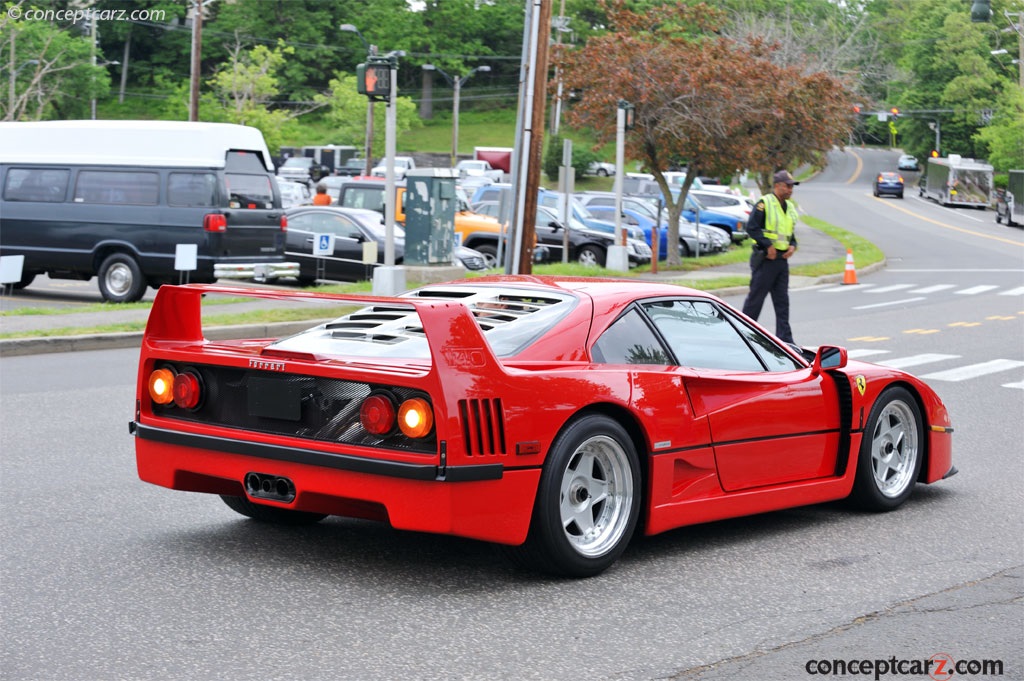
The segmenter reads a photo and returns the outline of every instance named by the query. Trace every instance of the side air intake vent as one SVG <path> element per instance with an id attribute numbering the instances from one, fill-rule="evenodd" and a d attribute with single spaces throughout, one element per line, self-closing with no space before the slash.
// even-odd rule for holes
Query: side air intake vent
<path id="1" fill-rule="evenodd" d="M 499 398 L 494 399 L 482 399 L 460 400 L 458 404 L 467 456 L 506 455 L 504 419 L 502 404 Z"/>

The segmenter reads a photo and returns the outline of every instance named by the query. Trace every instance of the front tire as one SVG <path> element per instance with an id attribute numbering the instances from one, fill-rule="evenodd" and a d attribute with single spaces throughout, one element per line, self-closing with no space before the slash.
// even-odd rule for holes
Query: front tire
<path id="1" fill-rule="evenodd" d="M 472 247 L 483 255 L 485 267 L 488 269 L 498 267 L 497 256 L 497 251 L 496 247 L 490 244 L 484 244 Z"/>
<path id="2" fill-rule="evenodd" d="M 880 395 L 871 411 L 860 449 L 857 472 L 851 499 L 861 507 L 872 511 L 887 511 L 895 509 L 908 499 L 919 476 L 923 455 L 924 435 L 920 410 L 913 396 L 905 388 L 894 387 L 886 390 Z"/>
<path id="3" fill-rule="evenodd" d="M 597 170 L 597 176 L 602 177 L 606 177 L 609 175 L 608 171 L 602 168 Z"/>
<path id="4" fill-rule="evenodd" d="M 221 495 L 221 498 L 228 507 L 240 514 L 259 522 L 292 525 L 302 525 L 313 524 L 322 520 L 328 516 L 322 514 L 312 513 L 256 504 L 243 497 Z"/>
<path id="5" fill-rule="evenodd" d="M 572 421 L 555 440 L 543 468 L 527 543 L 509 549 L 516 562 L 554 575 L 576 577 L 591 577 L 604 571 L 622 555 L 636 528 L 639 515 L 642 485 L 637 453 L 632 441 L 623 427 L 617 422 L 603 415 L 591 414 Z"/>
<path id="6" fill-rule="evenodd" d="M 101 294 L 106 301 L 117 303 L 134 302 L 142 298 L 146 288 L 146 282 L 136 261 L 133 257 L 125 253 L 115 253 L 105 258 L 100 266 L 98 274 L 98 283 Z"/>

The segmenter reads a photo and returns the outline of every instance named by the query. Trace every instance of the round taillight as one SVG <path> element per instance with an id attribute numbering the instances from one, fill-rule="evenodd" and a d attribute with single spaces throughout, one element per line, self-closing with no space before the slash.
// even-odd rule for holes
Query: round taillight
<path id="1" fill-rule="evenodd" d="M 398 417 L 399 427 L 402 433 L 411 438 L 422 438 L 429 434 L 433 425 L 433 417 L 432 410 L 428 402 L 421 398 L 412 398 L 403 402 L 399 408 Z"/>
<path id="2" fill-rule="evenodd" d="M 368 397 L 364 400 L 360 408 L 360 423 L 367 432 L 380 436 L 385 435 L 393 429 L 395 421 L 395 409 L 392 401 L 383 395 L 375 394 Z"/>
<path id="3" fill-rule="evenodd" d="M 178 407 L 186 409 L 192 409 L 198 405 L 200 398 L 200 385 L 197 377 L 193 373 L 183 372 L 174 377 L 173 386 L 173 398 L 174 402 Z"/>
<path id="4" fill-rule="evenodd" d="M 148 383 L 148 388 L 150 396 L 153 402 L 163 405 L 172 402 L 174 398 L 173 389 L 175 375 L 168 369 L 164 368 L 155 370 L 151 373 Z"/>

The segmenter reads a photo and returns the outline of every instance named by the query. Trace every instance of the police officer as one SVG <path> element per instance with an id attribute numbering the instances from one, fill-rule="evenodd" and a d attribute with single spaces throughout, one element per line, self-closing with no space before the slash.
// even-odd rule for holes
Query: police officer
<path id="1" fill-rule="evenodd" d="M 796 205 L 791 199 L 794 185 L 798 184 L 787 170 L 780 170 L 773 175 L 773 193 L 763 195 L 751 213 L 747 226 L 747 233 L 755 242 L 750 261 L 752 273 L 749 292 L 743 306 L 743 313 L 756 320 L 761 312 L 766 295 L 771 294 L 776 320 L 776 336 L 789 343 L 794 343 L 789 321 L 789 275 L 788 260 L 796 250 L 795 226 L 797 221 Z"/>

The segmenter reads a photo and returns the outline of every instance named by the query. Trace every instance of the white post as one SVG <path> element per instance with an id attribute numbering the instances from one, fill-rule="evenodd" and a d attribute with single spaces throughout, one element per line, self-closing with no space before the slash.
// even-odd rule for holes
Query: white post
<path id="1" fill-rule="evenodd" d="M 459 130 L 459 116 L 460 94 L 462 79 L 456 76 L 453 80 L 454 88 L 453 93 L 453 129 L 452 142 L 451 167 L 455 167 L 457 160 L 457 149 Z"/>
<path id="2" fill-rule="evenodd" d="M 385 209 L 385 249 L 384 266 L 374 269 L 373 290 L 374 295 L 395 296 L 405 290 L 405 268 L 395 265 L 395 245 L 396 191 L 395 171 L 396 139 L 397 68 L 397 57 L 392 57 L 389 72 L 389 98 L 386 109 Z"/>
<path id="3" fill-rule="evenodd" d="M 629 268 L 628 253 L 626 246 L 626 234 L 621 221 L 622 211 L 625 129 L 625 123 L 626 111 L 621 105 L 616 108 L 616 171 L 614 180 L 615 202 L 615 245 L 609 247 L 606 260 L 606 269 L 626 272 Z"/>

